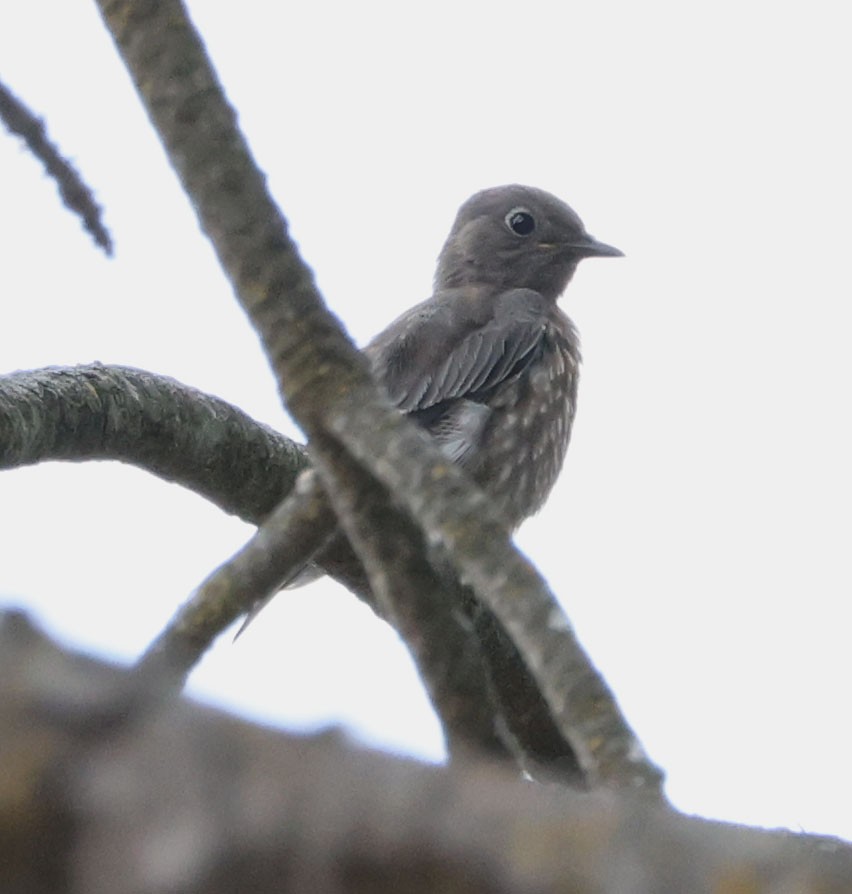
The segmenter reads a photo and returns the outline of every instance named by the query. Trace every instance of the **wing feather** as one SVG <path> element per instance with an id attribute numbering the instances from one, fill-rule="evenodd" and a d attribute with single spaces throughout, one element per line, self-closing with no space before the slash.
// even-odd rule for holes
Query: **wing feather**
<path id="1" fill-rule="evenodd" d="M 491 296 L 465 290 L 454 290 L 439 294 L 401 316 L 367 347 L 377 377 L 385 386 L 393 402 L 404 412 L 418 412 L 453 399 L 485 399 L 488 393 L 508 378 L 518 375 L 538 353 L 548 321 L 549 302 L 536 292 L 518 289 Z"/>

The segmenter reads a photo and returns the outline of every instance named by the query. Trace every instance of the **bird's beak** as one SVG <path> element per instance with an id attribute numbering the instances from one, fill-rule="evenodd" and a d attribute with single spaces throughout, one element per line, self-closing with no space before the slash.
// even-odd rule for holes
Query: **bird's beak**
<path id="1" fill-rule="evenodd" d="M 586 234 L 582 239 L 568 246 L 583 257 L 621 257 L 625 255 L 622 251 L 615 247 L 601 242 Z"/>

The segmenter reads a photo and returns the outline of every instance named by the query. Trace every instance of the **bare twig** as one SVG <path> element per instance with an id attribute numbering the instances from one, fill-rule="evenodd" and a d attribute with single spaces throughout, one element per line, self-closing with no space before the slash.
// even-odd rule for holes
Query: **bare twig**
<path id="1" fill-rule="evenodd" d="M 48 139 L 44 123 L 37 117 L 0 81 L 0 117 L 10 132 L 21 137 L 29 149 L 44 165 L 49 175 L 56 181 L 64 204 L 73 213 L 80 217 L 86 230 L 107 255 L 111 255 L 113 250 L 112 238 L 102 221 L 102 210 L 95 200 L 93 194 L 73 166 Z"/>

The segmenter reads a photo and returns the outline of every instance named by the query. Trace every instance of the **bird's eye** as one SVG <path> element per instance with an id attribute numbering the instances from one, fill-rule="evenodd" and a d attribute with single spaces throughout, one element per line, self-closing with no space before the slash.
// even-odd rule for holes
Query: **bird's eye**
<path id="1" fill-rule="evenodd" d="M 529 211 L 523 208 L 515 208 L 508 213 L 505 218 L 505 222 L 507 226 L 514 234 L 524 237 L 529 235 L 535 230 L 536 224 L 534 217 Z"/>

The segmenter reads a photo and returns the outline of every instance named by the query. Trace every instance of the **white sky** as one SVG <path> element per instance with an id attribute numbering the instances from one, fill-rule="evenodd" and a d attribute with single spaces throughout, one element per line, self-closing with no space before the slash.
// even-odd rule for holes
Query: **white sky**
<path id="1" fill-rule="evenodd" d="M 726 819 L 852 836 L 852 723 L 849 718 L 852 491 L 848 337 L 852 294 L 848 8 L 842 2 L 435 3 L 417 9 L 390 3 L 226 4 L 197 0 L 191 7 L 255 153 L 329 302 L 361 343 L 430 290 L 434 260 L 460 201 L 481 187 L 521 181 L 555 191 L 577 210 L 593 234 L 627 252 L 624 261 L 585 261 L 562 302 L 582 332 L 585 359 L 579 413 L 565 471 L 546 509 L 523 529 L 518 540 L 547 577 L 653 759 L 668 771 L 670 796 L 681 809 Z M 0 32 L 2 76 L 48 123 L 51 134 L 95 188 L 118 247 L 115 261 L 107 262 L 60 207 L 53 186 L 15 140 L 0 137 L 1 371 L 97 361 L 145 367 L 222 396 L 279 428 L 287 426 L 268 369 L 160 150 L 92 4 L 6 2 Z M 242 543 L 251 530 L 193 495 L 118 464 L 54 465 L 0 473 L 0 601 L 25 606 L 64 641 L 127 660 L 137 655 L 204 575 Z M 441 735 L 395 636 L 343 591 L 323 582 L 279 598 L 234 647 L 226 636 L 193 677 L 193 692 L 293 729 L 340 721 L 369 742 L 435 757 Z"/>

